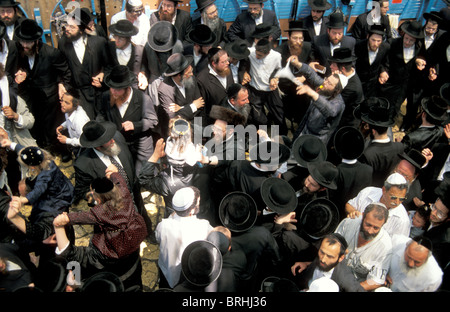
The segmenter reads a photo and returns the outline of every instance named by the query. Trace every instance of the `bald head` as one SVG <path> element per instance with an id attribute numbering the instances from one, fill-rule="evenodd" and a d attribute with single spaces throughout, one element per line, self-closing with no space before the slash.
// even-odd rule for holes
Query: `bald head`
<path id="1" fill-rule="evenodd" d="M 416 268 L 420 267 L 424 264 L 425 264 L 427 260 L 431 254 L 430 249 L 428 249 L 432 247 L 427 247 L 421 244 L 421 243 L 422 242 L 413 240 L 410 244 L 406 247 L 404 257 L 405 255 L 405 260 L 409 268 L 413 269 Z"/>

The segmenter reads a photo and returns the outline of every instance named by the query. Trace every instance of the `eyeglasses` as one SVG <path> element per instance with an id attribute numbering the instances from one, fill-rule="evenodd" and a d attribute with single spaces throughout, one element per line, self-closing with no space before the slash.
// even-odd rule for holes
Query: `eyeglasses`
<path id="1" fill-rule="evenodd" d="M 438 209 L 436 208 L 434 204 L 430 204 L 430 207 L 432 211 L 436 211 L 436 216 L 440 219 L 442 219 L 446 217 L 446 214 Z"/>
<path id="2" fill-rule="evenodd" d="M 407 197 L 400 197 L 394 196 L 390 196 L 391 201 L 392 200 L 395 200 L 400 199 L 398 200 L 403 201 L 407 199 Z"/>
<path id="3" fill-rule="evenodd" d="M 208 13 L 208 12 L 205 13 L 209 16 L 213 16 L 219 11 L 216 9 L 213 11 Z"/>

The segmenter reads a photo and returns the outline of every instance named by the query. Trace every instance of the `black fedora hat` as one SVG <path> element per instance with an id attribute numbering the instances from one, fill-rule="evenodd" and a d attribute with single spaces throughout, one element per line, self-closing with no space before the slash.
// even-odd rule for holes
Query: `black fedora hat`
<path id="1" fill-rule="evenodd" d="M 171 50 L 175 45 L 177 41 L 178 37 L 178 32 L 175 26 L 171 23 L 167 21 L 159 21 L 153 24 L 148 34 L 148 43 L 151 48 L 158 52 L 166 52 Z"/>
<path id="2" fill-rule="evenodd" d="M 197 44 L 201 46 L 212 46 L 215 42 L 217 38 L 215 33 L 211 30 L 209 26 L 202 24 L 198 24 L 187 34 L 186 39 L 190 42 Z"/>
<path id="3" fill-rule="evenodd" d="M 77 25 L 82 25 L 86 27 L 92 20 L 92 14 L 87 10 L 79 9 L 81 8 L 76 8 L 68 14 L 67 18 L 69 19 L 73 19 Z"/>
<path id="4" fill-rule="evenodd" d="M 49 292 L 53 293 L 58 292 L 64 292 L 66 285 L 66 280 L 67 274 L 64 260 L 60 260 L 56 258 L 54 259 L 42 262 L 39 265 L 39 270 L 37 270 L 35 278 L 35 285 L 44 292 Z"/>
<path id="5" fill-rule="evenodd" d="M 372 25 L 369 25 L 368 29 L 368 33 L 371 34 L 377 34 L 383 36 L 386 34 L 385 31 L 385 26 L 384 26 L 380 24 L 376 24 Z"/>
<path id="6" fill-rule="evenodd" d="M 339 212 L 335 204 L 331 201 L 325 198 L 318 198 L 311 201 L 305 206 L 300 215 L 297 230 L 305 234 L 314 239 L 317 239 L 334 232 L 339 223 Z"/>
<path id="7" fill-rule="evenodd" d="M 167 63 L 168 67 L 165 73 L 164 72 L 164 76 L 173 76 L 181 72 L 187 68 L 192 62 L 193 60 L 192 56 L 184 56 L 183 54 L 179 53 L 174 53 L 167 59 Z"/>
<path id="8" fill-rule="evenodd" d="M 400 158 L 404 159 L 410 163 L 416 168 L 420 170 L 425 164 L 427 160 L 426 160 L 425 156 L 423 156 L 421 152 L 415 149 L 411 149 L 406 153 L 398 154 Z"/>
<path id="9" fill-rule="evenodd" d="M 135 35 L 139 32 L 139 29 L 135 26 L 128 20 L 125 19 L 117 21 L 117 23 L 111 25 L 109 28 L 110 33 L 117 36 L 122 37 L 131 37 Z"/>
<path id="10" fill-rule="evenodd" d="M 291 151 L 286 145 L 277 143 L 270 140 L 261 142 L 256 145 L 250 149 L 249 156 L 250 160 L 256 163 L 261 164 L 266 164 L 278 166 L 287 161 L 290 157 Z"/>
<path id="11" fill-rule="evenodd" d="M 313 10 L 321 11 L 325 11 L 331 8 L 333 6 L 326 0 L 308 0 L 308 6 Z"/>
<path id="12" fill-rule="evenodd" d="M 264 38 L 269 36 L 274 33 L 277 29 L 277 27 L 269 24 L 267 23 L 262 23 L 258 25 L 256 25 L 255 29 L 252 34 L 251 37 L 256 38 Z"/>
<path id="13" fill-rule="evenodd" d="M 122 282 L 118 276 L 112 272 L 104 271 L 105 272 L 100 272 L 93 275 L 86 279 L 80 288 L 80 292 L 87 293 L 85 292 L 100 293 L 125 292 L 124 286 Z"/>
<path id="14" fill-rule="evenodd" d="M 289 21 L 288 25 L 288 29 L 284 30 L 287 32 L 298 31 L 307 31 L 307 29 L 304 24 L 304 20 L 302 19 L 298 20 L 295 20 Z"/>
<path id="15" fill-rule="evenodd" d="M 395 121 L 392 117 L 390 112 L 389 103 L 387 99 L 376 97 L 372 97 L 365 100 L 367 101 L 366 105 L 368 105 L 366 113 L 361 112 L 361 119 L 365 122 L 372 125 L 384 127 L 389 127 L 394 125 Z"/>
<path id="16" fill-rule="evenodd" d="M 349 126 L 345 126 L 340 128 L 335 134 L 334 139 L 334 147 L 336 152 L 341 158 L 351 160 L 359 158 L 364 151 L 365 145 L 365 141 L 363 136 L 361 132 L 357 129 Z"/>
<path id="17" fill-rule="evenodd" d="M 424 35 L 421 23 L 420 23 L 417 21 L 406 21 L 399 26 L 400 30 L 409 35 L 417 39 L 421 39 L 424 38 Z"/>
<path id="18" fill-rule="evenodd" d="M 24 163 L 28 166 L 37 166 L 43 162 L 44 158 L 44 154 L 43 152 L 39 147 L 35 146 L 24 147 L 19 153 L 19 156 L 22 162 Z"/>
<path id="19" fill-rule="evenodd" d="M 261 283 L 260 292 L 270 292 L 279 293 L 296 292 L 300 292 L 300 290 L 293 280 L 291 280 L 286 278 L 282 278 L 275 276 L 269 276 L 264 279 Z"/>
<path id="20" fill-rule="evenodd" d="M 300 166 L 307 168 L 308 163 L 326 160 L 327 156 L 327 149 L 325 144 L 317 136 L 309 135 L 301 135 L 294 141 L 292 149 L 294 158 Z"/>
<path id="21" fill-rule="evenodd" d="M 367 114 L 370 106 L 375 105 L 385 107 L 389 109 L 390 105 L 387 99 L 383 98 L 375 97 L 369 97 L 364 100 L 358 105 L 355 108 L 353 114 L 355 118 L 360 119 L 361 119 L 363 114 Z"/>
<path id="22" fill-rule="evenodd" d="M 448 106 L 450 106 L 450 83 L 444 83 L 440 88 L 440 94 L 441 98 L 445 100 Z"/>
<path id="23" fill-rule="evenodd" d="M 90 186 L 94 192 L 95 191 L 97 193 L 102 194 L 106 193 L 110 191 L 114 188 L 114 183 L 109 179 L 105 177 L 100 177 L 102 178 L 96 178 L 91 182 Z"/>
<path id="24" fill-rule="evenodd" d="M 235 232 L 241 232 L 245 231 L 249 229 L 253 226 L 256 221 L 257 217 L 257 206 L 253 198 L 249 195 L 243 192 L 236 191 L 228 194 L 223 198 L 219 206 L 219 218 L 223 226 L 227 227 L 230 231 Z"/>
<path id="25" fill-rule="evenodd" d="M 229 56 L 238 60 L 241 60 L 246 58 L 249 56 L 250 52 L 248 48 L 248 44 L 243 40 L 239 39 L 227 43 L 224 45 L 224 49 L 228 54 Z"/>
<path id="26" fill-rule="evenodd" d="M 264 202 L 269 209 L 281 215 L 289 213 L 295 210 L 298 204 L 298 200 L 295 191 L 291 185 L 285 180 L 279 178 L 271 177 L 264 180 L 260 188 L 261 195 Z"/>
<path id="27" fill-rule="evenodd" d="M 448 116 L 447 111 L 447 103 L 442 97 L 435 95 L 431 95 L 433 96 L 423 98 L 421 102 L 422 107 L 427 114 L 432 118 L 437 121 L 443 121 L 447 120 Z"/>
<path id="28" fill-rule="evenodd" d="M 105 85 L 106 85 L 111 88 L 118 89 L 123 89 L 128 87 L 131 86 L 136 79 L 134 73 L 130 71 L 128 67 L 124 65 L 117 65 L 112 68 L 112 69 L 110 73 L 105 76 L 104 81 Z"/>
<path id="29" fill-rule="evenodd" d="M 197 7 L 198 8 L 193 11 L 196 12 L 197 12 L 202 10 L 210 5 L 215 3 L 215 0 L 196 0 Z"/>
<path id="30" fill-rule="evenodd" d="M 333 190 L 337 189 L 336 179 L 338 175 L 338 170 L 336 166 L 330 162 L 326 161 L 322 161 L 320 162 L 308 163 L 308 169 L 309 173 L 316 182 L 320 185 L 329 189 Z"/>
<path id="31" fill-rule="evenodd" d="M 333 56 L 328 59 L 329 62 L 342 63 L 349 63 L 354 61 L 358 58 L 352 55 L 352 51 L 350 48 L 344 47 L 334 49 Z"/>
<path id="32" fill-rule="evenodd" d="M 25 19 L 16 27 L 15 32 L 16 35 L 19 40 L 28 41 L 33 41 L 37 40 L 42 37 L 43 33 L 43 29 L 39 26 L 35 20 L 31 19 Z"/>
<path id="33" fill-rule="evenodd" d="M 423 18 L 426 20 L 430 20 L 430 19 L 437 22 L 440 25 L 444 20 L 441 12 L 437 11 L 430 11 L 432 12 L 427 12 L 423 14 Z"/>
<path id="34" fill-rule="evenodd" d="M 336 10 L 338 11 L 335 11 L 328 16 L 329 18 L 327 25 L 328 28 L 343 28 L 347 26 L 347 21 L 346 23 L 344 15 L 341 10 Z"/>
<path id="35" fill-rule="evenodd" d="M 192 284 L 196 286 L 206 286 L 215 281 L 220 275 L 222 268 L 222 256 L 219 249 L 212 243 L 206 240 L 199 240 L 191 243 L 184 250 L 181 259 L 181 267 L 184 277 Z"/>
<path id="36" fill-rule="evenodd" d="M 20 2 L 16 2 L 15 0 L 0 0 L 0 7 L 15 7 L 20 5 Z"/>
<path id="37" fill-rule="evenodd" d="M 0 20 L 0 40 L 4 38 L 6 33 L 6 26 L 4 22 Z"/>
<path id="38" fill-rule="evenodd" d="M 98 147 L 110 141 L 114 136 L 117 129 L 115 124 L 108 121 L 102 122 L 91 120 L 86 123 L 83 127 L 83 131 L 80 137 L 80 143 L 82 147 L 91 148 Z"/>

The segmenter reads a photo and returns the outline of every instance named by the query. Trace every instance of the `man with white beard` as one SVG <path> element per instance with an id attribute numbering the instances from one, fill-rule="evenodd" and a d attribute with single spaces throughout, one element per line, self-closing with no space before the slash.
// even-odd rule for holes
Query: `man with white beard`
<path id="1" fill-rule="evenodd" d="M 394 235 L 392 240 L 393 246 L 392 256 L 389 270 L 385 286 L 375 291 L 380 291 L 385 290 L 385 287 L 389 287 L 392 292 L 435 292 L 442 283 L 443 273 L 432 254 L 432 244 L 430 240 L 422 236 L 416 237 L 412 239 L 402 235 Z"/>
<path id="2" fill-rule="evenodd" d="M 225 21 L 219 17 L 218 12 L 217 6 L 215 4 L 215 0 L 196 0 L 197 5 L 197 9 L 194 10 L 194 12 L 200 12 L 200 16 L 192 21 L 192 28 L 195 28 L 197 25 L 202 24 L 208 26 L 211 30 L 216 36 L 216 42 L 211 46 L 216 47 L 220 46 L 223 47 L 225 43 L 225 34 L 227 29 Z"/>

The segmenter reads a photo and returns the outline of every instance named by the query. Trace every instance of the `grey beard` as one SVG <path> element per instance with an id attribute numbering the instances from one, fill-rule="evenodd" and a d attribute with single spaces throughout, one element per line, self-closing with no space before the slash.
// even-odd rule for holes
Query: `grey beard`
<path id="1" fill-rule="evenodd" d="M 182 83 L 186 89 L 190 89 L 194 88 L 195 84 L 195 81 L 193 76 L 190 77 L 182 80 Z"/>
<path id="2" fill-rule="evenodd" d="M 219 29 L 220 23 L 219 16 L 213 19 L 209 19 L 208 17 L 205 18 L 204 16 L 203 20 L 205 21 L 205 25 L 206 25 L 210 28 L 212 32 L 214 32 Z"/>
<path id="3" fill-rule="evenodd" d="M 100 150 L 102 153 L 108 156 L 114 157 L 119 155 L 121 151 L 121 149 L 115 142 L 113 145 L 107 148 L 105 148 L 101 147 Z"/>
<path id="4" fill-rule="evenodd" d="M 247 120 L 250 113 L 251 108 L 250 104 L 246 104 L 243 106 L 236 106 L 235 108 L 240 114 L 244 115 Z"/>

